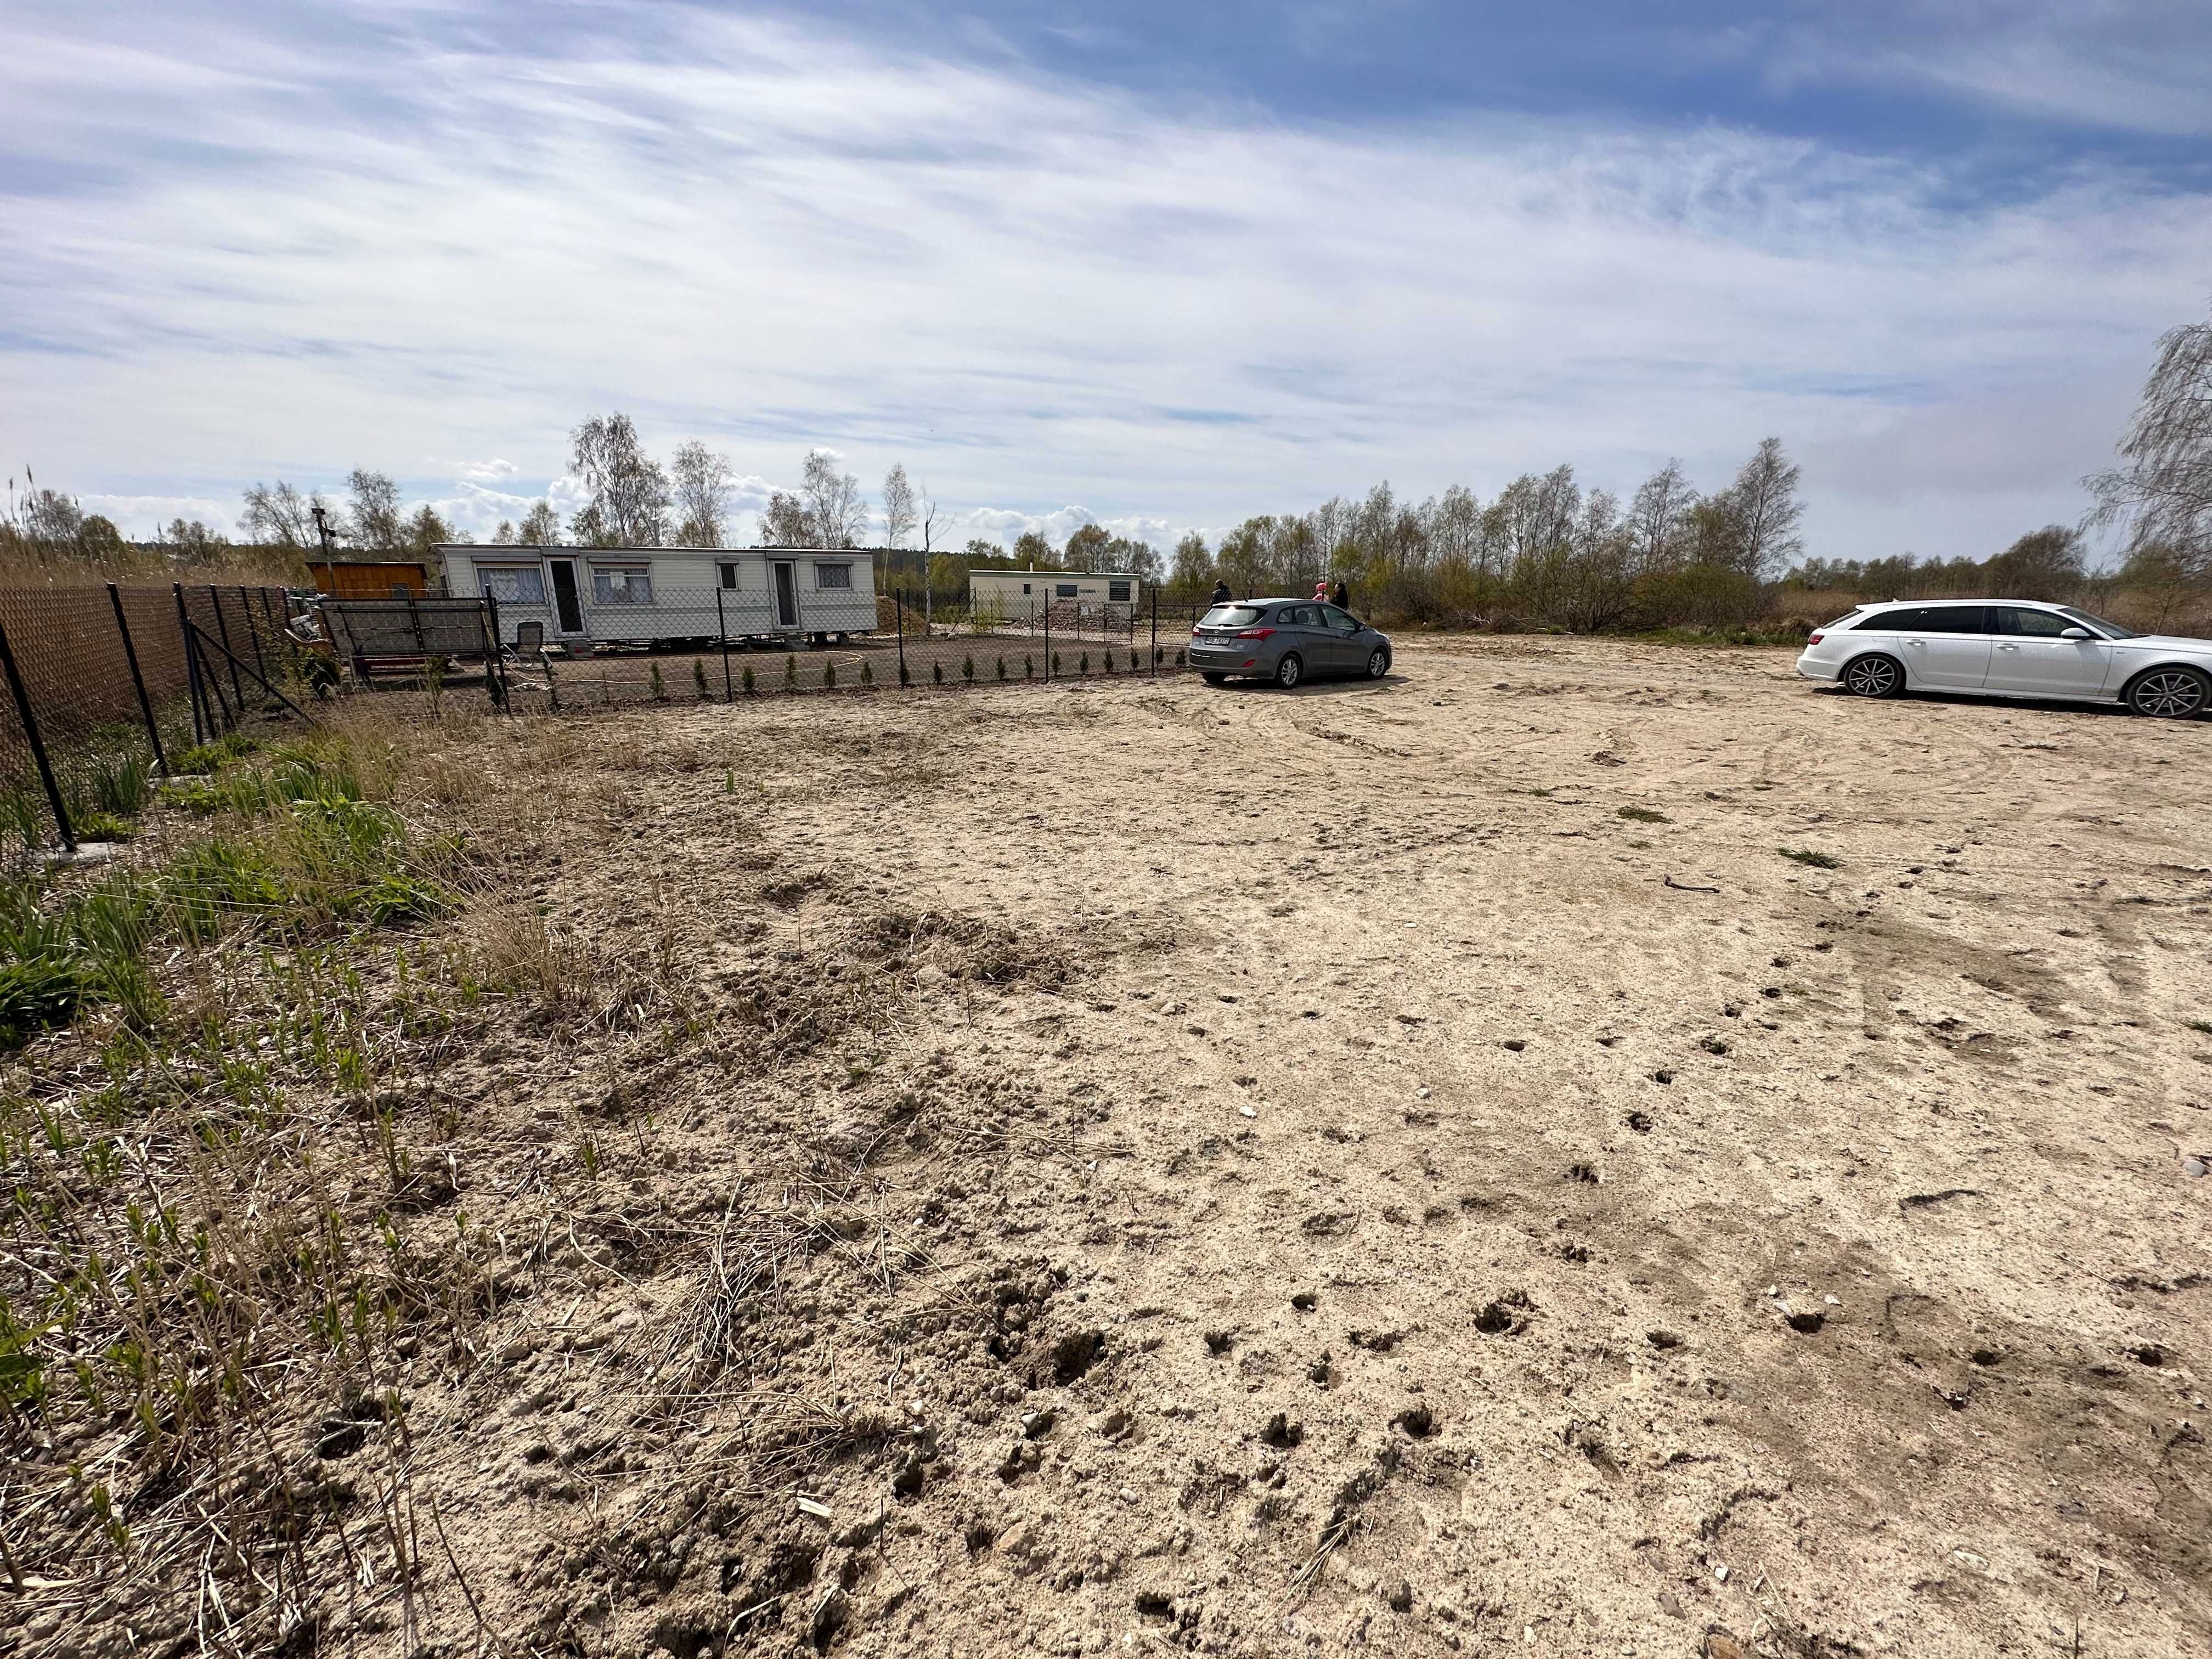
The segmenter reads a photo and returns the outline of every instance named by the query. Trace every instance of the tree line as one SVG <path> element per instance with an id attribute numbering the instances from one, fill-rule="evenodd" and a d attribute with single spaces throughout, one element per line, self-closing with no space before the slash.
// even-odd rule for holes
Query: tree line
<path id="1" fill-rule="evenodd" d="M 790 547 L 878 547 L 884 586 L 942 604 L 964 600 L 968 571 L 977 568 L 1127 571 L 1193 601 L 1224 581 L 1237 593 L 1307 592 L 1315 580 L 1344 581 L 1368 614 L 1400 625 L 1559 627 L 1581 632 L 1678 626 L 1725 631 L 1850 599 L 2009 594 L 2101 603 L 2138 625 L 2212 627 L 2212 320 L 2177 328 L 2164 337 L 2113 467 L 2084 480 L 2096 503 L 2080 526 L 2045 526 L 1983 560 L 1804 556 L 1800 471 L 1776 437 L 1765 438 L 1723 487 L 1702 493 L 1672 459 L 1623 500 L 1608 489 L 1584 488 L 1570 465 L 1515 478 L 1488 501 L 1459 484 L 1417 502 L 1399 498 L 1388 483 L 1304 512 L 1249 517 L 1212 544 L 1188 533 L 1169 554 L 1090 523 L 1059 546 L 1029 531 L 1009 549 L 981 538 L 950 546 L 939 503 L 898 465 L 884 479 L 880 513 L 828 449 L 806 453 L 796 489 L 773 491 L 757 523 L 759 544 Z M 355 555 L 421 558 L 456 533 L 432 504 L 408 506 L 388 475 L 356 468 L 337 501 L 280 480 L 244 491 L 238 546 L 202 521 L 174 520 L 148 548 L 63 492 L 39 486 L 27 468 L 0 516 L 0 566 L 122 571 L 143 562 L 211 566 L 264 554 L 295 571 L 325 530 Z M 569 434 L 569 465 L 584 501 L 565 520 L 549 497 L 495 529 L 495 542 L 520 545 L 723 547 L 738 532 L 734 472 L 726 456 L 688 441 L 661 462 L 647 451 L 629 416 L 618 411 L 586 420 Z M 2118 532 L 2123 562 L 2102 574 L 2090 569 L 2085 531 Z"/>

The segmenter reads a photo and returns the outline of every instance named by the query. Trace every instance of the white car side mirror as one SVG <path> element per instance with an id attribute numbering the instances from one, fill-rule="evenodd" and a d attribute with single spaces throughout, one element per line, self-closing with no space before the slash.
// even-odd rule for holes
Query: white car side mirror
<path id="1" fill-rule="evenodd" d="M 2087 629 L 2078 626 L 2063 629 L 2059 637 L 2063 640 L 2075 641 L 2091 640 L 2098 637 Z"/>

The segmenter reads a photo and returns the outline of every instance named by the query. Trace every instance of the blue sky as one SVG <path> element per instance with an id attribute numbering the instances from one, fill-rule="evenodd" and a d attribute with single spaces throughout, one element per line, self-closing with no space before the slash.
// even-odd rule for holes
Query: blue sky
<path id="1" fill-rule="evenodd" d="M 1625 490 L 1672 454 L 1712 488 L 1770 431 L 1804 465 L 1812 552 L 1981 554 L 2083 507 L 2078 477 L 2106 460 L 2158 334 L 2212 302 L 2212 15 L 2200 0 L 1773 7 L 1285 3 L 943 6 L 848 0 L 805 8 L 496 3 L 100 3 L 14 7 L 0 21 L 11 87 L 0 131 L 0 453 L 139 531 L 178 513 L 228 523 L 249 479 L 331 487 L 355 465 L 386 471 L 476 531 L 548 489 L 566 502 L 564 433 L 585 415 L 622 407 L 663 453 L 692 436 L 726 451 L 755 503 L 817 443 L 838 450 L 872 490 L 894 460 L 928 483 L 963 538 L 1098 520 L 1160 542 L 1389 480 L 1413 496 L 1573 461 L 1586 482 Z"/>

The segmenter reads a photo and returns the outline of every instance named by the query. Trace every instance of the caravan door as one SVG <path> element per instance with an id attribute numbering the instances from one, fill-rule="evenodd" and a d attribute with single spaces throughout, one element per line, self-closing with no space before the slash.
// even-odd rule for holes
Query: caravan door
<path id="1" fill-rule="evenodd" d="M 549 561 L 555 604 L 557 630 L 563 636 L 580 635 L 584 631 L 576 565 L 574 559 L 556 559 Z"/>
<path id="2" fill-rule="evenodd" d="M 790 561 L 780 561 L 774 563 L 774 580 L 777 623 L 780 628 L 795 629 L 799 626 L 795 565 Z"/>

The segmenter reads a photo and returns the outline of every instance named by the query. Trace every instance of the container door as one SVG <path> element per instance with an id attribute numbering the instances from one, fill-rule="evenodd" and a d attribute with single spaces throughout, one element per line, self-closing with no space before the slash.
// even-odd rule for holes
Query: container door
<path id="1" fill-rule="evenodd" d="M 799 625 L 797 588 L 794 564 L 790 562 L 777 562 L 774 567 L 777 622 L 780 628 L 796 629 Z"/>
<path id="2" fill-rule="evenodd" d="M 559 631 L 564 635 L 581 635 L 583 629 L 576 565 L 573 559 L 561 559 L 550 562 Z"/>

